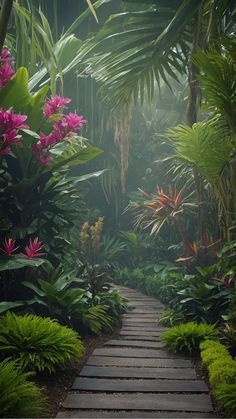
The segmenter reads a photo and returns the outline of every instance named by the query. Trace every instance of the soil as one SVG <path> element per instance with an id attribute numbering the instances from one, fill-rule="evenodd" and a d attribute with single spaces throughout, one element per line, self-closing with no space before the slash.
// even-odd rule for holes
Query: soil
<path id="1" fill-rule="evenodd" d="M 85 348 L 85 354 L 79 361 L 76 365 L 69 365 L 66 369 L 62 370 L 50 375 L 48 374 L 38 374 L 34 379 L 37 385 L 42 388 L 45 394 L 48 399 L 50 412 L 50 417 L 55 417 L 62 405 L 62 403 L 71 387 L 73 382 L 75 378 L 79 373 L 85 364 L 88 358 L 95 348 L 103 346 L 106 341 L 110 339 L 116 338 L 119 334 L 120 328 L 116 328 L 111 335 L 109 334 L 101 336 L 82 338 Z"/>

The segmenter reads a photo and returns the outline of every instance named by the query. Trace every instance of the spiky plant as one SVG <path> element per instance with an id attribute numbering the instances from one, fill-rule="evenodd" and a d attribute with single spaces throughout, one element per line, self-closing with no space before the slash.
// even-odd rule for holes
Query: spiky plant
<path id="1" fill-rule="evenodd" d="M 51 373 L 57 369 L 65 367 L 67 363 L 74 362 L 82 356 L 84 352 L 84 347 L 77 333 L 73 330 L 59 324 L 54 320 L 29 314 L 22 316 L 18 316 L 13 313 L 9 312 L 0 319 L 0 354 L 1 358 L 8 358 L 16 361 L 19 366 L 26 370 L 33 371 L 47 371 Z"/>
<path id="2" fill-rule="evenodd" d="M 171 351 L 176 352 L 194 353 L 199 351 L 199 346 L 202 341 L 206 339 L 213 339 L 217 337 L 218 333 L 214 326 L 203 323 L 199 324 L 192 322 L 188 322 L 190 323 L 181 324 L 173 327 L 164 332 L 161 336 L 162 341 L 166 344 L 167 348 Z"/>
<path id="3" fill-rule="evenodd" d="M 19 417 L 19 418 L 48 416 L 47 402 L 46 398 L 38 387 L 32 382 L 27 379 L 31 376 L 31 373 L 22 371 L 14 361 L 5 360 L 0 363 L 0 417 L 5 418 Z"/>

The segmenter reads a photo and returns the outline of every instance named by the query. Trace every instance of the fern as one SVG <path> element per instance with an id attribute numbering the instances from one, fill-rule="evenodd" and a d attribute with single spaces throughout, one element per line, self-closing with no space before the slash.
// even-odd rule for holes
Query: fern
<path id="1" fill-rule="evenodd" d="M 64 326 L 59 325 L 56 321 L 50 319 L 28 314 L 24 316 L 18 316 L 13 313 L 8 312 L 5 316 L 0 319 L 0 354 L 2 358 L 8 357 L 17 361 L 18 365 L 25 369 L 32 371 L 47 371 L 51 373 L 58 368 L 64 367 L 67 363 L 75 361 L 83 355 L 84 351 L 83 345 L 76 332 Z"/>
<path id="2" fill-rule="evenodd" d="M 15 417 L 23 418 L 28 417 L 35 417 L 48 416 L 47 400 L 38 387 L 32 382 L 27 380 L 30 375 L 31 377 L 31 373 L 22 372 L 20 368 L 12 361 L 6 360 L 0 363 L 0 417 L 4 418 Z"/>
<path id="3" fill-rule="evenodd" d="M 114 320 L 108 314 L 107 316 L 108 306 L 102 305 L 96 305 L 88 308 L 82 313 L 82 315 L 81 319 L 84 325 L 88 327 L 91 331 L 98 335 L 100 335 L 105 331 L 112 331 L 114 323 Z"/>
<path id="4" fill-rule="evenodd" d="M 225 409 L 228 414 L 235 419 L 236 415 L 236 384 L 220 384 L 214 391 L 213 393 L 217 401 L 220 408 Z"/>
<path id="5" fill-rule="evenodd" d="M 217 337 L 217 332 L 214 326 L 206 324 L 199 324 L 192 322 L 188 323 L 182 324 L 173 327 L 168 330 L 161 335 L 161 339 L 166 345 L 168 349 L 174 352 L 182 352 L 193 353 L 198 351 L 200 342 L 204 340 L 209 338 L 213 339 Z"/>

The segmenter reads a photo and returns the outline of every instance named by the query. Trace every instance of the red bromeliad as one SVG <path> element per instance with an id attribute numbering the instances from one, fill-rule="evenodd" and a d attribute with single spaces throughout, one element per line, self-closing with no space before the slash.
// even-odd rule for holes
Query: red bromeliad
<path id="1" fill-rule="evenodd" d="M 175 261 L 179 262 L 183 262 L 196 261 L 196 262 L 199 266 L 203 266 L 215 263 L 216 262 L 218 258 L 217 253 L 218 248 L 221 241 L 220 239 L 215 241 L 210 239 L 209 238 L 206 232 L 203 237 L 202 243 L 197 242 L 189 243 L 188 244 L 188 250 L 187 254 L 181 256 Z"/>
<path id="2" fill-rule="evenodd" d="M 40 252 L 41 248 L 42 250 L 42 242 L 37 238 L 36 238 L 32 241 L 30 238 L 29 243 L 25 248 L 25 256 L 28 258 L 33 258 L 41 256 L 45 254 L 45 253 Z"/>
<path id="3" fill-rule="evenodd" d="M 157 186 L 156 194 L 151 194 L 148 192 L 139 189 L 145 197 L 146 199 L 143 204 L 133 203 L 127 208 L 137 210 L 138 214 L 135 218 L 135 225 L 144 228 L 151 228 L 151 234 L 157 234 L 166 223 L 174 223 L 178 230 L 182 242 L 187 251 L 189 249 L 189 245 L 185 237 L 185 236 L 181 221 L 181 216 L 187 206 L 196 206 L 194 203 L 186 202 L 188 197 L 183 197 L 183 189 L 177 192 L 172 186 L 169 186 L 168 192 L 164 192 L 162 187 Z"/>
<path id="4" fill-rule="evenodd" d="M 5 238 L 4 242 L 1 249 L 7 256 L 11 256 L 18 248 L 19 247 L 15 247 L 15 245 L 16 241 L 10 238 L 8 239 Z"/>

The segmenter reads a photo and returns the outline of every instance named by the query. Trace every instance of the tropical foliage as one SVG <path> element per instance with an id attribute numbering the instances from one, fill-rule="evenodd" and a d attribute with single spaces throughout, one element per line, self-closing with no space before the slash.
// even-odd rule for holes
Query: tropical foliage
<path id="1" fill-rule="evenodd" d="M 32 374 L 28 372 L 23 372 L 19 366 L 13 361 L 5 360 L 0 363 L 0 388 L 1 392 L 0 403 L 0 415 L 2 418 L 19 417 L 19 418 L 26 417 L 30 418 L 40 416 L 44 416 L 48 414 L 47 401 L 43 393 L 33 382 L 28 379 Z"/>
<path id="2" fill-rule="evenodd" d="M 77 334 L 88 336 L 111 332 L 120 322 L 120 315 L 128 309 L 127 301 L 110 285 L 112 280 L 143 291 L 162 300 L 167 306 L 159 322 L 167 326 L 174 326 L 163 335 L 163 340 L 171 350 L 198 354 L 200 344 L 202 362 L 209 375 L 209 381 L 219 405 L 229 414 L 235 413 L 235 362 L 232 358 L 236 352 L 235 276 L 236 268 L 235 247 L 236 198 L 235 157 L 235 91 L 236 68 L 235 57 L 235 1 L 145 0 L 70 2 L 70 9 L 64 0 L 2 1 L 0 16 L 0 275 L 2 286 L 0 292 L 0 353 L 3 360 L 3 394 L 9 394 L 9 399 L 2 398 L 4 415 L 18 414 L 18 405 L 13 403 L 11 392 L 15 390 L 24 405 L 25 389 L 31 391 L 32 397 L 21 414 L 26 416 L 43 414 L 40 395 L 19 367 L 38 373 L 42 371 L 53 373 L 79 358 L 83 352 L 83 345 Z M 12 380 L 16 376 L 23 393 L 17 393 Z"/>
<path id="3" fill-rule="evenodd" d="M 8 312 L 5 316 L 0 319 L 0 329 L 1 333 L 0 346 L 0 356 L 2 359 L 7 358 L 17 361 L 17 363 L 22 369 L 30 371 L 47 371 L 51 373 L 71 362 L 74 362 L 82 356 L 84 352 L 83 345 L 75 331 L 60 325 L 51 319 L 39 317 L 32 315 L 18 316 L 13 313 Z"/>

